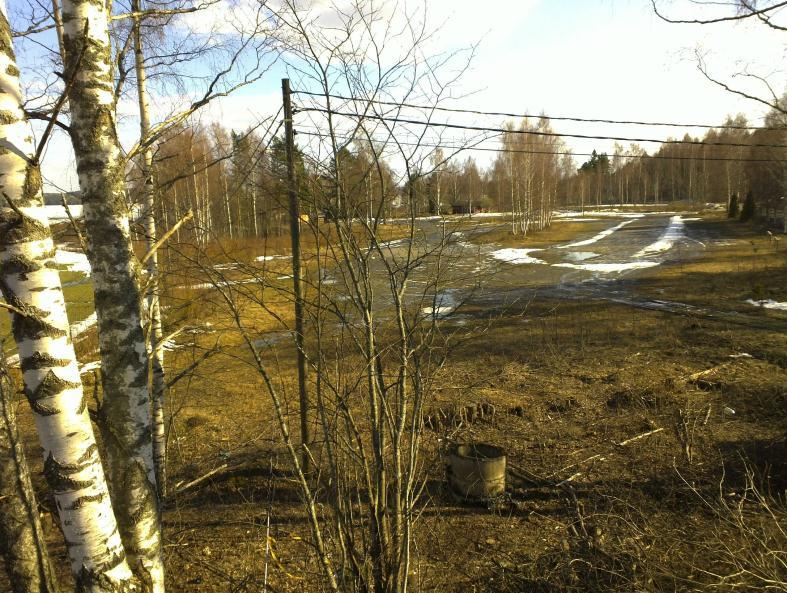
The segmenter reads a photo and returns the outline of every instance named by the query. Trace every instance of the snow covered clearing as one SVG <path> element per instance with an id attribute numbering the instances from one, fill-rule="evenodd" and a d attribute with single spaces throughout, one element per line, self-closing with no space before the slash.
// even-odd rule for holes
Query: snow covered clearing
<path id="1" fill-rule="evenodd" d="M 492 257 L 498 260 L 513 264 L 546 264 L 546 262 L 531 256 L 529 254 L 536 251 L 541 251 L 541 249 L 531 248 L 504 248 L 491 253 Z"/>
<path id="2" fill-rule="evenodd" d="M 617 225 L 615 226 L 600 232 L 594 236 L 588 239 L 556 247 L 559 249 L 565 249 L 589 245 L 597 242 L 612 234 L 623 227 L 633 222 L 633 219 L 629 220 L 625 220 Z"/>

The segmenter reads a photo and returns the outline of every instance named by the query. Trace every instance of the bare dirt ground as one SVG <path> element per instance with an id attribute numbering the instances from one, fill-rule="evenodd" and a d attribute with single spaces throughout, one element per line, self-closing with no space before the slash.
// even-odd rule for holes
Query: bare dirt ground
<path id="1" fill-rule="evenodd" d="M 542 233 L 531 243 L 505 238 L 505 230 L 494 226 L 472 263 L 493 261 L 491 251 L 509 246 L 547 249 L 544 265 L 487 267 L 488 282 L 457 297 L 461 304 L 443 324 L 454 345 L 436 383 L 436 396 L 427 413 L 446 419 L 425 434 L 428 481 L 413 547 L 412 590 L 449 592 L 726 591 L 785 590 L 785 490 L 787 486 L 787 312 L 756 307 L 744 302 L 747 298 L 787 301 L 787 246 L 775 247 L 759 228 L 706 214 L 685 224 L 683 240 L 657 257 L 659 265 L 610 275 L 552 265 L 567 261 L 555 245 L 586 240 L 622 221 L 557 224 L 552 240 Z M 171 395 L 170 480 L 175 491 L 216 468 L 220 471 L 169 498 L 164 507 L 165 552 L 170 592 L 261 592 L 266 572 L 270 591 L 318 591 L 317 572 L 308 541 L 308 527 L 277 436 L 269 400 L 236 339 L 217 324 L 192 334 L 201 351 L 221 342 L 223 352 L 206 360 L 191 379 L 179 383 Z M 486 507 L 458 501 L 445 487 L 441 452 L 448 442 L 481 441 L 505 447 L 509 464 L 507 496 Z M 622 262 L 664 234 L 670 215 L 636 220 L 592 245 L 575 248 L 594 252 L 599 262 Z M 295 397 L 292 347 L 284 340 L 273 363 L 290 398 Z M 66 580 L 64 550 L 49 520 L 53 554 Z M 19 406 L 32 460 L 39 464 L 26 408 Z M 184 365 L 193 353 L 186 347 L 170 353 L 174 365 Z M 481 418 L 464 411 L 481 403 L 490 411 Z M 210 319 L 219 312 L 203 306 L 192 311 Z M 96 346 L 82 343 L 83 356 Z"/>

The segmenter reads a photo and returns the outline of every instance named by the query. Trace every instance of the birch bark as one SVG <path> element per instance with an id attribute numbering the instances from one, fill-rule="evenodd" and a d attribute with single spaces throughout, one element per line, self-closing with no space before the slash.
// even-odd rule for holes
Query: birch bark
<path id="1" fill-rule="evenodd" d="M 91 593 L 112 593 L 137 591 L 137 583 L 130 570 L 118 531 L 96 442 L 85 403 L 76 357 L 71 340 L 60 279 L 54 264 L 55 249 L 44 207 L 40 173 L 34 160 L 35 152 L 31 134 L 23 114 L 19 77 L 4 3 L 0 3 L 0 164 L 0 289 L 6 301 L 22 313 L 12 313 L 13 333 L 19 352 L 26 394 L 34 415 L 44 459 L 44 474 L 53 492 L 72 568 L 79 590 Z"/>
<path id="2" fill-rule="evenodd" d="M 164 581 L 152 443 L 152 412 L 147 382 L 148 372 L 146 343 L 141 322 L 141 295 L 136 280 L 136 263 L 129 231 L 129 223 L 124 196 L 124 166 L 116 130 L 115 103 L 109 30 L 109 9 L 107 3 L 88 0 L 62 0 L 66 72 L 76 72 L 68 92 L 71 120 L 71 138 L 75 154 L 88 242 L 87 255 L 92 268 L 101 358 L 104 397 L 99 422 L 108 458 L 109 481 L 121 536 L 133 571 L 155 592 L 163 591 Z"/>
<path id="3" fill-rule="evenodd" d="M 5 560 L 6 571 L 10 582 L 12 593 L 58 593 L 58 584 L 50 562 L 46 544 L 38 513 L 36 498 L 31 482 L 23 446 L 17 429 L 13 385 L 4 365 L 4 354 L 0 349 L 0 552 Z"/>
<path id="4" fill-rule="evenodd" d="M 160 497 L 166 497 L 166 441 L 164 411 L 165 371 L 164 350 L 161 346 L 163 335 L 160 307 L 158 258 L 157 251 L 153 251 L 147 262 L 148 280 L 148 288 L 146 298 L 147 313 L 150 326 L 149 333 L 151 378 L 153 405 L 153 453 L 156 483 Z M 144 55 L 141 32 L 141 17 L 136 17 L 133 25 L 135 65 L 137 82 L 138 103 L 140 118 L 140 138 L 143 143 L 150 133 L 150 117 L 147 90 L 147 75 L 144 63 Z M 142 152 L 143 202 L 147 250 L 151 251 L 157 240 L 157 233 L 155 217 L 154 188 L 152 173 L 153 163 L 152 149 L 148 147 Z M 132 13 L 141 13 L 141 0 L 132 0 Z"/>

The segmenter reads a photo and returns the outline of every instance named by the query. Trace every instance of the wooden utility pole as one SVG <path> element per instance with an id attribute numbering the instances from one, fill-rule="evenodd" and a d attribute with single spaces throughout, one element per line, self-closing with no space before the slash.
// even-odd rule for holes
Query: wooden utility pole
<path id="1" fill-rule="evenodd" d="M 300 217 L 294 161 L 294 137 L 290 88 L 289 79 L 283 78 L 282 85 L 288 188 L 292 257 L 292 267 L 293 285 L 295 300 L 294 306 L 295 318 L 295 337 L 297 353 L 297 361 L 299 392 L 301 442 L 303 448 L 302 455 L 302 464 L 304 473 L 308 474 L 310 452 L 307 450 L 311 443 L 308 414 L 309 410 L 307 387 L 307 375 L 306 360 L 304 348 L 303 316 L 303 302 L 300 261 Z"/>

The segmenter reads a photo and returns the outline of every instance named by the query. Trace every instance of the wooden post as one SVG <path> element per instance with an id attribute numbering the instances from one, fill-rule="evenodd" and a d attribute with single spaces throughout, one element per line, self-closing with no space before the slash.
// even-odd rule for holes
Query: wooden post
<path id="1" fill-rule="evenodd" d="M 295 320 L 295 337 L 297 352 L 297 360 L 300 414 L 301 443 L 303 448 L 302 455 L 303 474 L 308 474 L 310 452 L 308 448 L 311 443 L 309 424 L 309 406 L 307 388 L 307 372 L 304 345 L 303 316 L 303 302 L 300 260 L 300 217 L 294 161 L 294 137 L 289 79 L 283 78 L 282 85 L 288 188 L 292 257 L 292 267 L 293 285 L 295 300 L 294 306 Z"/>

